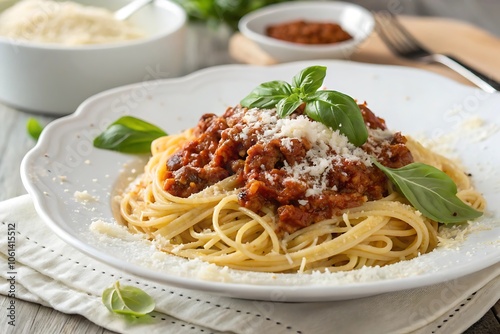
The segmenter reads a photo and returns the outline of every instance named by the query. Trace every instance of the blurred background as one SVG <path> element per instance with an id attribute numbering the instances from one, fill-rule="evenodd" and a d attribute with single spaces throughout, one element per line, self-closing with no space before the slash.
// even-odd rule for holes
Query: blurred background
<path id="1" fill-rule="evenodd" d="M 392 10 L 395 14 L 425 16 L 437 16 L 457 19 L 469 22 L 477 26 L 489 31 L 497 36 L 500 36 L 500 23 L 499 19 L 500 9 L 500 0 L 353 0 L 349 2 L 358 4 L 370 10 Z"/>
<path id="2" fill-rule="evenodd" d="M 295 0 L 173 0 L 185 8 L 191 19 L 192 23 L 187 41 L 188 44 L 194 44 L 202 49 L 211 51 L 203 54 L 203 59 L 191 54 L 186 60 L 187 68 L 191 71 L 205 67 L 234 62 L 227 53 L 227 42 L 229 38 L 236 29 L 238 21 L 242 16 L 251 11 L 267 5 Z M 500 13 L 500 0 L 342 0 L 360 5 L 371 11 L 389 11 L 398 15 L 426 16 L 431 17 L 444 17 L 470 23 L 477 27 L 481 28 L 495 36 L 500 37 L 500 21 L 497 17 Z"/>
<path id="3" fill-rule="evenodd" d="M 344 0 L 344 1 L 358 4 L 370 10 L 388 10 L 396 14 L 426 16 L 437 16 L 457 19 L 469 22 L 494 34 L 500 37 L 500 23 L 498 19 L 500 12 L 500 0 Z M 185 8 L 192 18 L 216 24 L 222 21 L 228 23 L 230 26 L 235 27 L 239 18 L 246 13 L 252 10 L 269 4 L 288 1 L 285 0 L 174 0 Z"/>

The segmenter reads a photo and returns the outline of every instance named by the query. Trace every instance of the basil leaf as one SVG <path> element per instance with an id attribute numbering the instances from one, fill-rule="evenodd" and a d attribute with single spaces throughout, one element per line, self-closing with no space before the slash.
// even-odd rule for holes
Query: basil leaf
<path id="1" fill-rule="evenodd" d="M 93 143 L 95 147 L 105 149 L 117 151 L 125 153 L 149 153 L 152 141 L 162 136 L 168 135 L 163 130 L 149 123 L 137 118 L 130 116 L 124 116 L 119 119 L 110 125 L 105 131 L 95 138 Z"/>
<path id="2" fill-rule="evenodd" d="M 359 146 L 365 143 L 368 137 L 368 132 L 358 105 L 352 98 L 339 92 L 326 90 L 317 92 L 306 100 L 305 113 L 314 120 L 322 123 L 345 135 L 352 144 Z"/>
<path id="3" fill-rule="evenodd" d="M 136 287 L 130 286 L 120 286 L 118 280 L 112 287 L 105 289 L 102 295 L 102 302 L 109 310 L 117 314 L 130 315 L 138 317 L 143 316 L 153 311 L 155 307 L 155 303 L 152 297 L 142 290 Z"/>
<path id="4" fill-rule="evenodd" d="M 292 86 L 300 89 L 301 92 L 306 95 L 315 93 L 322 85 L 324 79 L 326 75 L 326 67 L 322 66 L 313 66 L 306 68 L 292 78 Z"/>
<path id="5" fill-rule="evenodd" d="M 39 140 L 38 139 L 43 129 L 43 127 L 37 120 L 33 118 L 29 118 L 26 125 L 27 131 L 30 136 L 35 140 Z"/>
<path id="6" fill-rule="evenodd" d="M 287 82 L 281 81 L 271 81 L 262 84 L 255 88 L 254 88 L 252 92 L 242 100 L 241 100 L 240 104 L 245 107 L 251 108 L 255 107 L 260 108 L 265 108 L 270 109 L 276 107 L 277 103 L 283 99 L 291 95 L 292 91 L 291 86 Z"/>
<path id="7" fill-rule="evenodd" d="M 264 83 L 257 87 L 239 103 L 244 107 L 271 108 L 277 108 L 277 112 L 280 117 L 285 117 L 290 115 L 303 103 L 305 103 L 305 114 L 314 120 L 322 123 L 344 134 L 353 145 L 360 146 L 367 141 L 368 136 L 368 132 L 360 110 L 356 102 L 350 97 L 344 94 L 334 91 L 317 91 L 321 86 L 326 75 L 326 67 L 322 66 L 312 66 L 304 69 L 299 73 L 293 77 L 291 85 L 283 81 L 272 81 Z"/>
<path id="8" fill-rule="evenodd" d="M 291 95 L 279 101 L 276 107 L 278 115 L 282 118 L 286 117 L 293 113 L 303 102 L 296 93 Z"/>
<path id="9" fill-rule="evenodd" d="M 453 181 L 446 173 L 434 167 L 421 163 L 413 163 L 398 169 L 387 168 L 374 160 L 374 164 L 385 173 L 388 178 L 393 182 L 401 193 L 406 197 L 409 202 L 425 216 L 436 221 L 444 223 L 458 223 L 473 219 L 480 217 L 483 213 L 474 209 L 462 201 L 456 196 L 457 190 L 456 184 Z"/>
<path id="10" fill-rule="evenodd" d="M 138 132 L 148 132 L 161 133 L 162 135 L 166 135 L 166 133 L 160 128 L 150 123 L 135 117 L 129 116 L 123 116 L 117 120 L 113 123 L 111 124 L 119 124 L 127 127 Z"/>

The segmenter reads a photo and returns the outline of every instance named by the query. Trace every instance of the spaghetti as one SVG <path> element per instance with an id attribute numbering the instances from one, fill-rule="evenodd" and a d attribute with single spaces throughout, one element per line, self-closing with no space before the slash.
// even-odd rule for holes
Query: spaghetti
<path id="1" fill-rule="evenodd" d="M 425 148 L 415 141 L 387 130 L 385 123 L 362 104 L 360 108 L 369 131 L 369 140 L 361 147 L 355 147 L 337 132 L 298 113 L 289 119 L 279 119 L 273 110 L 249 109 L 238 106 L 227 110 L 223 116 L 204 115 L 197 126 L 182 133 L 159 138 L 152 143 L 152 156 L 141 175 L 122 196 L 120 210 L 124 222 L 133 232 L 146 234 L 160 250 L 189 259 L 197 258 L 211 263 L 236 269 L 266 272 L 296 272 L 353 270 L 365 266 L 381 266 L 413 258 L 436 248 L 438 223 L 423 216 L 392 188 L 386 177 L 370 162 L 373 157 L 386 166 L 398 168 L 414 161 L 426 163 L 446 172 L 457 184 L 459 198 L 479 211 L 485 210 L 485 200 L 472 186 L 466 174 L 451 161 Z"/>

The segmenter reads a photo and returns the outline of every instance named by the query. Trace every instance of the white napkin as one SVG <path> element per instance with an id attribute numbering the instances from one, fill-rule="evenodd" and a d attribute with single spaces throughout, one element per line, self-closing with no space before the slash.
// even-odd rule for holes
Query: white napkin
<path id="1" fill-rule="evenodd" d="M 282 333 L 286 334 L 315 333 L 366 333 L 460 333 L 482 317 L 500 297 L 500 263 L 468 276 L 433 286 L 347 301 L 312 303 L 281 303 L 231 299 L 194 291 L 174 288 L 129 275 L 95 260 L 69 246 L 55 235 L 36 214 L 29 195 L 23 195 L 0 203 L 0 248 L 2 260 L 0 291 L 3 295 L 15 294 L 15 297 L 48 306 L 65 313 L 82 315 L 98 325 L 120 333 L 216 333 L 223 332 L 246 333 Z M 128 321 L 122 316 L 109 312 L 101 301 L 101 292 L 118 280 L 123 284 L 137 286 L 150 294 L 156 301 L 156 309 L 151 317 L 132 322 Z M 14 234 L 16 239 L 7 239 Z"/>

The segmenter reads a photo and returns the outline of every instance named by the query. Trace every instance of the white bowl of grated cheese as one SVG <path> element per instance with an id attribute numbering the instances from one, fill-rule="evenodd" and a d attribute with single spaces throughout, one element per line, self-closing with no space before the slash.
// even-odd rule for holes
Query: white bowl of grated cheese
<path id="1" fill-rule="evenodd" d="M 134 96 L 126 97 L 132 104 L 134 99 L 145 98 L 146 91 L 155 87 L 155 80 L 183 75 L 185 66 L 185 44 L 186 14 L 180 6 L 168 0 L 157 0 L 139 10 L 124 22 L 113 20 L 112 13 L 132 0 L 75 0 L 71 1 L 37 0 L 2 0 L 0 4 L 0 70 L 2 76 L 0 83 L 0 101 L 17 108 L 33 112 L 60 115 L 72 113 L 85 99 L 104 90 L 128 84 L 143 82 L 143 89 Z"/>

